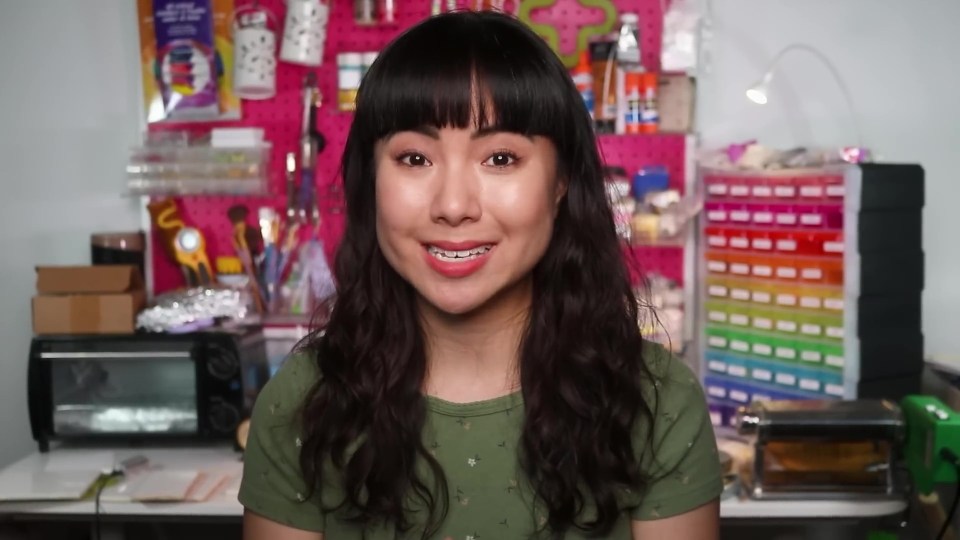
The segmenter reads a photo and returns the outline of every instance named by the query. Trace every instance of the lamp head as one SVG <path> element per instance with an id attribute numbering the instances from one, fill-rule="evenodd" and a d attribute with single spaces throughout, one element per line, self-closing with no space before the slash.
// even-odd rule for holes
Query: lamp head
<path id="1" fill-rule="evenodd" d="M 751 86 L 746 90 L 746 97 L 753 102 L 760 105 L 765 105 L 768 101 L 768 81 L 766 77 Z"/>

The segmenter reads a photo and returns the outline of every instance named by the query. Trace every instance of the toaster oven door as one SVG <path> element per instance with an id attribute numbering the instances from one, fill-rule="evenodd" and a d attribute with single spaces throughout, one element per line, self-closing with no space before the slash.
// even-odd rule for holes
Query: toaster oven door
<path id="1" fill-rule="evenodd" d="M 45 370 L 49 377 L 52 432 L 58 436 L 149 434 L 163 435 L 194 434 L 198 431 L 197 369 L 190 342 L 168 342 L 158 346 L 145 347 L 141 344 L 117 342 L 107 350 L 48 350 L 41 353 L 39 360 L 47 365 Z"/>

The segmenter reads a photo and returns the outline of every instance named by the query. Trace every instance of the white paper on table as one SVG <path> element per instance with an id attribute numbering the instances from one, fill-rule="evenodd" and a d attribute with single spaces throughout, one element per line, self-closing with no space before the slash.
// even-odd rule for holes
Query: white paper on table
<path id="1" fill-rule="evenodd" d="M 182 501 L 186 500 L 187 495 L 200 476 L 197 470 L 168 470 L 160 469 L 147 471 L 137 475 L 136 480 L 132 482 L 131 500 L 146 502 L 159 501 Z"/>
<path id="2" fill-rule="evenodd" d="M 193 502 L 203 502 L 223 492 L 231 480 L 233 475 L 224 472 L 214 471 L 201 471 L 186 497 L 186 500 Z"/>

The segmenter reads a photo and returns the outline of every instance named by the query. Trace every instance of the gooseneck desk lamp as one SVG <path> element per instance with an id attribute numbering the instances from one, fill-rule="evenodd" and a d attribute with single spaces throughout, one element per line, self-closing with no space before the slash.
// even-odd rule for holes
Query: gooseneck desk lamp
<path id="1" fill-rule="evenodd" d="M 769 100 L 769 89 L 777 67 L 786 55 L 794 51 L 806 53 L 818 59 L 828 70 L 837 84 L 846 102 L 855 132 L 857 147 L 863 147 L 863 138 L 852 96 L 839 71 L 826 55 L 809 45 L 796 43 L 787 46 L 775 55 L 760 79 L 746 89 L 746 97 L 751 101 L 759 105 L 766 105 Z"/>

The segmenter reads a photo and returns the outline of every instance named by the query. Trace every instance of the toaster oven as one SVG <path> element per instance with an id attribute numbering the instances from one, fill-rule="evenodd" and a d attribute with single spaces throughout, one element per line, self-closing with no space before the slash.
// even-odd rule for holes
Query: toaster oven
<path id="1" fill-rule="evenodd" d="M 270 376 L 262 331 L 236 332 L 224 331 L 181 334 L 155 334 L 37 337 L 32 340 L 28 369 L 28 406 L 32 433 L 41 451 L 46 451 L 53 440 L 122 440 L 126 442 L 153 439 L 203 440 L 232 439 L 240 422 L 250 414 L 256 395 Z"/>

